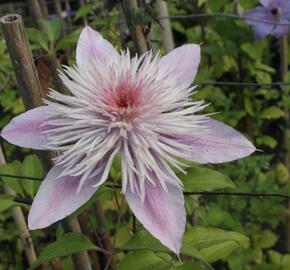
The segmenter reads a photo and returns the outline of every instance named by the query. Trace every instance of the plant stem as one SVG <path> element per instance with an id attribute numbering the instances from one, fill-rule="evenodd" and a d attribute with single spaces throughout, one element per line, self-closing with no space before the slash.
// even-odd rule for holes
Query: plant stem
<path id="1" fill-rule="evenodd" d="M 288 43 L 287 36 L 285 36 L 280 39 L 280 73 L 281 79 L 283 82 L 288 71 Z M 289 130 L 287 126 L 285 126 L 283 132 L 283 137 L 282 146 L 285 153 L 283 162 L 287 169 L 290 171 L 289 164 Z M 286 228 L 285 247 L 288 253 L 289 251 L 290 253 L 290 218 L 288 218 L 287 221 Z M 284 120 L 285 118 L 285 123 L 289 123 L 289 111 L 287 107 L 285 107 L 284 110 L 285 115 Z M 288 211 L 290 208 L 290 202 L 287 203 Z M 284 91 L 283 90 L 282 95 L 282 96 L 288 92 L 284 93 Z"/>

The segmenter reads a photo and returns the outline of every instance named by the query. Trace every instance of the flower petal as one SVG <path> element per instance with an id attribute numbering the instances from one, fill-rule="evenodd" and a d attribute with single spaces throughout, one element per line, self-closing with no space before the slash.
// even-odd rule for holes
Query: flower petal
<path id="1" fill-rule="evenodd" d="M 209 118 L 205 123 L 205 126 L 209 129 L 202 134 L 190 136 L 180 136 L 178 140 L 189 144 L 190 150 L 189 160 L 199 163 L 220 163 L 227 162 L 242 158 L 248 156 L 256 150 L 256 149 L 249 140 L 240 133 L 234 129 L 218 121 Z"/>
<path id="2" fill-rule="evenodd" d="M 84 67 L 90 63 L 92 59 L 96 59 L 104 62 L 110 58 L 118 55 L 118 53 L 111 43 L 104 39 L 100 33 L 94 30 L 90 26 L 86 26 L 82 31 L 79 38 L 76 50 L 76 59 L 78 67 Z"/>
<path id="3" fill-rule="evenodd" d="M 266 35 L 270 34 L 273 30 L 274 29 L 274 25 L 272 24 L 254 21 L 246 18 L 250 18 L 264 20 L 270 21 L 268 20 L 273 20 L 271 16 L 270 17 L 268 11 L 266 8 L 262 7 L 257 7 L 249 11 L 244 14 L 245 18 L 245 22 L 249 25 L 252 25 L 254 28 L 254 33 L 256 37 L 260 40 L 264 39 Z"/>
<path id="4" fill-rule="evenodd" d="M 178 84 L 183 84 L 187 87 L 192 83 L 196 75 L 200 61 L 200 46 L 196 44 L 188 44 L 177 48 L 170 52 L 166 55 L 161 58 L 160 61 L 161 68 L 165 68 L 172 73 L 172 77 L 176 79 Z"/>
<path id="5" fill-rule="evenodd" d="M 30 110 L 12 119 L 8 125 L 4 127 L 2 131 L 1 130 L 1 135 L 4 139 L 13 144 L 23 147 L 31 148 L 40 150 L 47 149 L 47 140 L 45 134 L 41 133 L 47 129 L 43 126 L 41 126 L 45 121 L 48 117 L 46 107 L 42 106 L 37 108 Z"/>
<path id="6" fill-rule="evenodd" d="M 147 230 L 163 244 L 177 254 L 179 253 L 183 234 L 185 229 L 186 217 L 183 193 L 181 187 L 168 184 L 168 192 L 165 192 L 156 178 L 156 187 L 150 186 L 147 182 L 145 189 L 145 198 L 143 204 L 137 192 L 133 193 L 129 187 L 126 190 L 125 195 L 129 205 L 134 214 Z"/>
<path id="7" fill-rule="evenodd" d="M 62 166 L 54 166 L 49 172 L 43 181 L 33 201 L 28 218 L 28 223 L 29 229 L 38 229 L 47 227 L 53 223 L 62 219 L 71 214 L 90 199 L 97 189 L 97 187 L 93 187 L 90 183 L 86 182 L 78 194 L 77 191 L 80 177 L 76 177 L 64 176 L 58 179 L 58 177 L 62 171 Z"/>

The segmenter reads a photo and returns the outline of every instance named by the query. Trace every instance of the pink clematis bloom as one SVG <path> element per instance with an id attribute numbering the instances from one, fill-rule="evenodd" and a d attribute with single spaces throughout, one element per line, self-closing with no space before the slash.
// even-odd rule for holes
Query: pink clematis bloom
<path id="1" fill-rule="evenodd" d="M 50 149 L 63 153 L 55 159 L 55 166 L 51 169 L 42 183 L 30 209 L 28 220 L 29 228 L 34 229 L 44 228 L 69 215 L 89 200 L 98 188 L 108 177 L 111 165 L 116 155 L 120 155 L 122 174 L 122 190 L 133 213 L 149 232 L 175 253 L 179 254 L 186 221 L 182 184 L 171 168 L 175 167 L 182 171 L 182 159 L 202 163 L 218 163 L 232 161 L 249 155 L 256 149 L 244 136 L 230 127 L 207 116 L 196 114 L 205 107 L 203 101 L 195 102 L 190 99 L 193 90 L 190 86 L 196 74 L 200 60 L 200 46 L 193 44 L 184 45 L 161 57 L 148 52 L 141 57 L 130 58 L 129 52 L 118 53 L 113 46 L 98 33 L 87 26 L 82 30 L 77 47 L 77 67 L 67 67 L 61 78 L 73 95 L 67 96 L 55 91 L 50 92 L 46 105 L 26 112 L 14 118 L 2 131 L 1 136 L 13 144 L 34 149 Z"/>

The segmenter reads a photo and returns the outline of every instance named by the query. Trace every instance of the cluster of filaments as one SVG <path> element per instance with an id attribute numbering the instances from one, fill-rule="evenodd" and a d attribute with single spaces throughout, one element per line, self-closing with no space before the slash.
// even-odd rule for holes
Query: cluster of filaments
<path id="1" fill-rule="evenodd" d="M 143 200 L 147 184 L 155 186 L 157 180 L 166 191 L 166 183 L 180 185 L 179 180 L 173 171 L 172 166 L 182 170 L 182 165 L 178 158 L 187 158 L 188 145 L 184 144 L 177 137 L 183 134 L 189 135 L 202 132 L 201 124 L 206 117 L 193 115 L 204 108 L 203 102 L 192 102 L 190 96 L 193 89 L 178 83 L 168 68 L 160 66 L 160 55 L 154 56 L 150 52 L 139 58 L 135 57 L 131 59 L 128 52 L 122 52 L 120 57 L 111 59 L 108 63 L 102 63 L 95 59 L 86 67 L 80 68 L 76 67 L 72 68 L 67 67 L 65 73 L 61 75 L 64 84 L 70 89 L 72 96 L 63 95 L 55 91 L 50 92 L 50 100 L 46 100 L 49 116 L 47 134 L 50 148 L 62 152 L 60 156 L 55 159 L 56 164 L 64 168 L 61 176 L 66 175 L 75 176 L 79 182 L 79 190 L 86 184 L 99 186 L 107 179 L 112 162 L 118 153 L 121 158 L 122 180 L 122 188 L 123 192 L 129 187 L 132 191 L 138 193 Z"/>

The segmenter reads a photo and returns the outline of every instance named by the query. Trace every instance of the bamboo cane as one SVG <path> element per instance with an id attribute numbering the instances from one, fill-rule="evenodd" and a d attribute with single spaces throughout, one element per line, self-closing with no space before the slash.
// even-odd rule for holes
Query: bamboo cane
<path id="1" fill-rule="evenodd" d="M 283 81 L 285 80 L 285 76 L 288 71 L 288 43 L 287 36 L 285 36 L 281 38 L 280 43 L 280 72 L 281 80 Z M 284 152 L 285 150 L 284 160 L 284 164 L 288 170 L 289 171 L 290 170 L 289 166 L 290 161 L 289 154 L 289 130 L 287 126 L 283 131 L 283 139 L 282 144 Z M 285 245 L 287 252 L 290 252 L 290 218 L 288 218 L 286 226 L 286 234 Z M 284 109 L 285 117 L 284 115 L 285 121 L 287 124 L 289 121 L 289 110 L 287 107 Z M 290 208 L 290 202 L 288 202 L 288 211 Z"/>
<path id="2" fill-rule="evenodd" d="M 172 31 L 170 21 L 169 19 L 161 19 L 160 22 L 162 38 L 162 42 L 163 46 L 164 47 L 166 52 L 168 52 L 174 49 L 174 43 Z M 156 9 L 158 17 L 169 17 L 167 4 L 165 1 L 161 0 L 157 0 L 156 3 Z"/>

